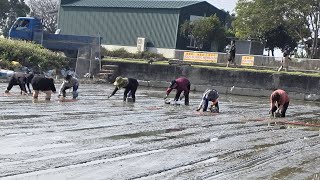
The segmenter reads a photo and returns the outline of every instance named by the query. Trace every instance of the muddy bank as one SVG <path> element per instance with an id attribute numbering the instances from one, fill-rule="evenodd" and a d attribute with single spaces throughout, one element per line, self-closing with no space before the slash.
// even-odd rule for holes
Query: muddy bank
<path id="1" fill-rule="evenodd" d="M 318 90 L 320 87 L 320 77 L 282 74 L 269 72 L 252 72 L 233 69 L 234 70 L 213 69 L 188 66 L 181 66 L 148 64 L 124 62 L 104 61 L 104 64 L 111 64 L 119 66 L 118 74 L 121 75 L 136 78 L 146 82 L 142 84 L 144 85 L 152 87 L 166 87 L 171 80 L 177 77 L 184 76 L 190 79 L 193 86 L 193 90 L 202 91 L 209 87 L 213 87 L 223 93 L 229 94 L 251 96 L 269 96 L 273 89 L 277 89 L 278 88 L 283 89 L 290 93 L 290 97 L 295 99 L 304 100 L 316 101 L 320 100 L 320 95 Z"/>

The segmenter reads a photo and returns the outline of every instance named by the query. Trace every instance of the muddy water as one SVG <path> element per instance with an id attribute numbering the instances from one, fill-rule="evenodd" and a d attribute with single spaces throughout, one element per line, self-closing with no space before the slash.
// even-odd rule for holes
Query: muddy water
<path id="1" fill-rule="evenodd" d="M 194 111 L 198 105 L 201 94 L 192 92 L 190 106 L 176 106 L 163 104 L 164 89 L 139 88 L 136 103 L 122 103 L 122 91 L 113 97 L 107 100 L 106 95 L 112 92 L 113 87 L 109 85 L 81 85 L 79 101 L 60 103 L 55 94 L 51 102 L 42 101 L 44 95 L 40 96 L 39 103 L 33 103 L 30 96 L 18 96 L 18 87 L 14 87 L 11 97 L 0 94 L 0 177 L 4 179 L 160 179 L 290 179 L 320 179 L 320 128 L 315 126 L 320 124 L 320 109 L 318 104 L 291 101 L 286 118 L 282 119 L 271 120 L 268 115 L 268 98 L 258 98 L 230 96 L 221 95 L 220 102 L 221 114 L 204 114 Z M 5 88 L 6 84 L 0 84 L 1 93 Z"/>

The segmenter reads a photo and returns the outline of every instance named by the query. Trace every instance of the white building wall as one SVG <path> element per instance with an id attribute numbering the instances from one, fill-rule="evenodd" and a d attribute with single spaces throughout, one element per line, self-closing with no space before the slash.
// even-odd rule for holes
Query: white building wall
<path id="1" fill-rule="evenodd" d="M 176 49 L 157 48 L 149 47 L 148 46 L 147 51 L 153 52 L 158 54 L 162 54 L 165 57 L 170 59 L 175 58 L 175 55 Z M 102 47 L 107 49 L 108 50 L 116 50 L 122 48 L 123 48 L 129 52 L 132 53 L 137 53 L 138 51 L 137 47 L 135 46 L 127 46 L 111 45 L 102 45 Z"/>

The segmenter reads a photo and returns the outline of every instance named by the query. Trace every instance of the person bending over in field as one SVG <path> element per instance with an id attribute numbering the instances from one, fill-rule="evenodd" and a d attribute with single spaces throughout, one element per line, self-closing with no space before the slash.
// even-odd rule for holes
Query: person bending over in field
<path id="1" fill-rule="evenodd" d="M 187 78 L 183 77 L 181 77 L 171 81 L 171 82 L 170 86 L 167 88 L 166 92 L 166 96 L 163 98 L 166 99 L 173 89 L 175 89 L 177 90 L 176 93 L 174 100 L 174 101 L 178 101 L 180 98 L 180 100 L 184 97 L 185 99 L 185 105 L 189 105 L 189 98 L 190 86 L 191 86 L 190 82 Z M 180 96 L 182 92 L 184 92 L 184 96 L 181 97 Z"/>
<path id="2" fill-rule="evenodd" d="M 79 86 L 79 82 L 77 78 L 70 76 L 72 75 L 67 75 L 64 80 L 60 88 L 60 89 L 58 97 L 62 97 L 61 96 L 64 98 L 66 97 L 66 90 L 72 88 L 73 88 L 73 93 L 72 91 L 73 99 L 76 99 L 78 97 L 78 93 L 77 91 Z"/>
<path id="3" fill-rule="evenodd" d="M 269 113 L 270 114 L 274 117 L 275 114 L 273 113 L 280 113 L 281 118 L 282 117 L 285 117 L 285 114 L 287 109 L 289 105 L 289 99 L 288 95 L 285 91 L 281 89 L 277 89 L 271 94 L 270 99 L 270 103 L 271 101 Z"/>
<path id="4" fill-rule="evenodd" d="M 27 80 L 26 75 L 22 73 L 16 73 L 9 79 L 9 83 L 5 91 L 5 93 L 9 93 L 13 86 L 17 85 L 19 86 L 21 91 L 20 94 L 27 94 L 26 86 Z"/>
<path id="5" fill-rule="evenodd" d="M 31 83 L 33 90 L 33 99 L 38 99 L 39 92 L 41 91 L 45 93 L 46 95 L 45 100 L 50 101 L 51 97 L 51 93 L 53 92 L 54 94 L 56 91 L 56 89 L 54 84 L 54 80 L 52 78 L 48 78 L 39 76 L 35 76 L 32 80 Z"/>
<path id="6" fill-rule="evenodd" d="M 126 98 L 132 96 L 132 100 L 134 103 L 136 99 L 135 94 L 137 89 L 139 85 L 138 81 L 136 79 L 132 78 L 130 78 L 118 76 L 115 81 L 114 84 L 116 86 L 114 90 L 108 97 L 109 98 L 113 96 L 119 89 L 123 88 L 125 89 L 123 97 L 123 101 L 125 101 L 128 99 Z"/>
<path id="7" fill-rule="evenodd" d="M 197 109 L 198 112 L 203 106 L 202 112 L 206 112 L 210 101 L 212 102 L 211 106 L 210 107 L 210 111 L 212 112 L 219 113 L 219 107 L 218 100 L 219 96 L 218 92 L 214 89 L 208 89 L 203 93 L 202 100 L 199 105 Z"/>

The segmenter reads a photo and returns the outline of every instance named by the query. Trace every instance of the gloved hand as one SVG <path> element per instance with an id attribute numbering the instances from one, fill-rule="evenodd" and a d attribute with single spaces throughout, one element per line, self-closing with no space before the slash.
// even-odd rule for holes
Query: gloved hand
<path id="1" fill-rule="evenodd" d="M 9 93 L 9 90 L 5 90 L 5 93 Z"/>
<path id="2" fill-rule="evenodd" d="M 111 96 L 112 95 L 108 95 L 107 98 L 109 99 Z"/>
<path id="3" fill-rule="evenodd" d="M 167 95 L 163 98 L 166 99 L 168 98 L 168 95 Z"/>
<path id="4" fill-rule="evenodd" d="M 200 108 L 197 108 L 196 111 L 200 111 Z"/>

